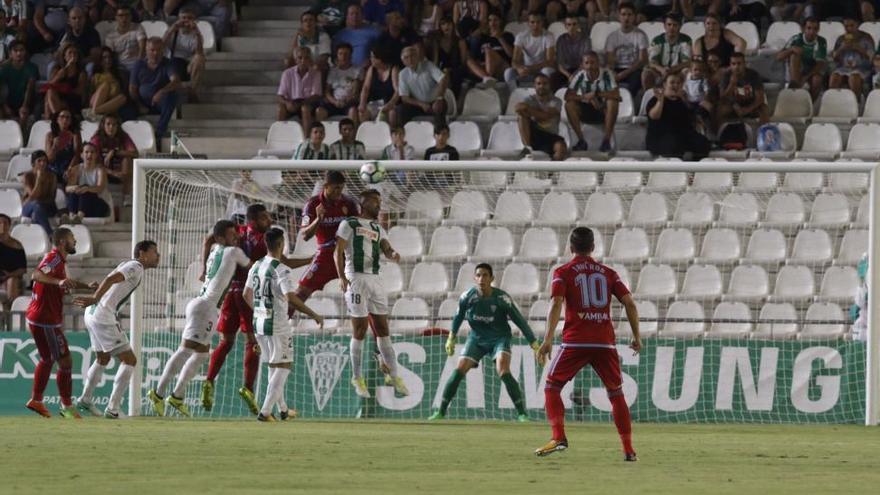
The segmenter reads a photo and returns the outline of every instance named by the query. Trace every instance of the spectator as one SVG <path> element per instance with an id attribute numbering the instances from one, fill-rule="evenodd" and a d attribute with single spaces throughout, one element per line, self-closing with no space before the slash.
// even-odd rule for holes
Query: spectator
<path id="1" fill-rule="evenodd" d="M 574 75 L 565 96 L 565 110 L 572 128 L 578 139 L 577 143 L 572 149 L 576 151 L 586 151 L 588 146 L 584 137 L 581 123 L 604 123 L 604 137 L 599 151 L 606 152 L 611 151 L 611 144 L 618 113 L 620 97 L 619 90 L 613 74 L 607 69 L 601 68 L 597 52 L 590 51 L 582 57 L 581 70 Z"/>
<path id="2" fill-rule="evenodd" d="M 707 75 L 705 65 L 701 62 L 692 60 L 690 68 L 684 72 L 684 90 L 686 100 L 691 111 L 693 111 L 697 118 L 697 128 L 705 134 L 709 127 L 713 124 L 712 117 L 714 110 L 713 101 L 717 95 L 717 85 L 715 88 Z"/>
<path id="3" fill-rule="evenodd" d="M 453 11 L 452 18 L 455 27 L 458 33 L 461 38 L 466 38 L 475 30 L 485 31 L 488 24 L 488 13 L 489 9 L 488 4 L 485 0 L 456 0 L 453 5 Z"/>
<path id="4" fill-rule="evenodd" d="M 590 38 L 582 32 L 578 18 L 575 14 L 568 14 L 564 21 L 566 32 L 557 38 L 555 47 L 557 62 L 557 71 L 554 75 L 554 87 L 561 87 L 568 86 L 573 76 L 580 68 L 584 55 L 591 50 Z"/>
<path id="5" fill-rule="evenodd" d="M 405 10 L 402 0 L 365 0 L 361 3 L 363 7 L 363 17 L 366 22 L 380 26 L 385 26 L 387 15 L 393 12 L 400 14 L 402 19 Z"/>
<path id="6" fill-rule="evenodd" d="M 197 102 L 200 77 L 205 67 L 206 59 L 204 48 L 204 39 L 198 28 L 196 18 L 196 10 L 188 5 L 180 10 L 179 18 L 165 33 L 163 41 L 168 56 L 189 95 L 191 101 Z"/>
<path id="7" fill-rule="evenodd" d="M 772 5 L 769 10 L 772 20 L 776 22 L 800 22 L 803 18 L 815 15 L 815 8 L 805 0 L 774 0 Z"/>
<path id="8" fill-rule="evenodd" d="M 26 35 L 26 29 L 28 24 L 27 11 L 27 4 L 26 0 L 0 0 L 0 11 L 4 13 L 6 27 L 10 29 L 12 33 L 17 33 L 17 37 L 24 39 Z"/>
<path id="9" fill-rule="evenodd" d="M 355 66 L 362 67 L 369 61 L 369 50 L 374 41 L 379 37 L 380 31 L 374 27 L 364 23 L 362 17 L 362 9 L 360 5 L 356 4 L 350 4 L 346 10 L 345 28 L 336 33 L 333 37 L 333 45 L 334 47 L 342 43 L 349 43 L 353 48 L 353 52 L 352 61 Z"/>
<path id="10" fill-rule="evenodd" d="M 648 56 L 647 52 L 648 42 L 646 34 L 636 26 L 635 8 L 631 3 L 623 2 L 618 5 L 618 11 L 621 27 L 609 35 L 606 42 L 606 66 L 616 74 L 616 79 L 619 85 L 629 90 L 632 95 L 636 95 L 641 87 L 641 74 L 648 61 Z"/>
<path id="11" fill-rule="evenodd" d="M 319 25 L 331 38 L 344 27 L 346 14 L 346 5 L 349 3 L 344 0 L 316 0 L 313 4 L 310 10 L 317 13 L 317 20 Z"/>
<path id="12" fill-rule="evenodd" d="M 412 29 L 406 26 L 406 22 L 403 16 L 395 10 L 387 14 L 386 26 L 387 28 L 377 39 L 373 45 L 380 47 L 389 53 L 389 57 L 397 64 L 400 59 L 402 51 L 404 47 L 419 43 L 421 39 L 417 33 Z"/>
<path id="13" fill-rule="evenodd" d="M 285 58 L 285 68 L 292 67 L 295 63 L 295 53 L 298 48 L 304 47 L 310 50 L 312 58 L 323 72 L 329 67 L 328 63 L 331 51 L 331 43 L 329 35 L 318 27 L 316 14 L 312 11 L 306 11 L 301 15 L 300 22 L 300 28 L 294 35 L 289 53 Z"/>
<path id="14" fill-rule="evenodd" d="M 668 14 L 677 12 L 677 6 L 678 0 L 645 0 L 641 8 L 639 16 L 641 22 L 648 21 L 654 21 L 658 19 L 665 19 Z"/>
<path id="15" fill-rule="evenodd" d="M 79 155 L 82 148 L 82 144 L 78 120 L 74 118 L 71 111 L 66 109 L 51 115 L 50 132 L 45 135 L 45 147 L 48 163 L 48 169 L 56 175 L 58 184 L 65 185 L 69 169 L 77 165 L 80 159 Z"/>
<path id="16" fill-rule="evenodd" d="M 611 15 L 611 0 L 586 0 L 585 9 L 587 11 L 588 25 L 592 26 L 596 22 L 609 20 Z"/>
<path id="17" fill-rule="evenodd" d="M 68 13 L 78 2 L 74 0 L 33 0 L 33 21 L 28 26 L 27 38 L 29 51 L 33 53 L 39 53 L 57 46 L 67 27 Z"/>
<path id="18" fill-rule="evenodd" d="M 711 14 L 705 17 L 704 22 L 704 27 L 705 31 L 704 35 L 696 39 L 693 44 L 692 54 L 693 58 L 705 60 L 707 55 L 712 52 L 717 53 L 722 67 L 727 68 L 730 64 L 730 57 L 734 52 L 745 53 L 746 44 L 744 40 L 731 30 L 726 29 L 722 29 L 720 19 L 717 15 Z"/>
<path id="19" fill-rule="evenodd" d="M 787 62 L 787 75 L 789 87 L 796 88 L 808 86 L 813 99 L 817 99 L 822 90 L 823 82 L 826 70 L 827 45 L 826 39 L 818 34 L 820 24 L 818 18 L 807 18 L 802 25 L 802 32 L 793 36 L 776 56 L 777 60 Z"/>
<path id="20" fill-rule="evenodd" d="M 438 4 L 438 0 L 422 0 L 421 18 L 418 23 L 418 33 L 423 36 L 425 36 L 439 28 L 439 23 L 442 13 L 442 9 Z"/>
<path id="21" fill-rule="evenodd" d="M 456 148 L 448 144 L 448 140 L 450 135 L 450 128 L 444 123 L 434 125 L 434 131 L 435 145 L 426 149 L 424 156 L 424 160 L 437 161 L 457 161 L 460 159 L 458 151 Z"/>
<path id="22" fill-rule="evenodd" d="M 707 79 L 708 79 L 711 87 L 715 90 L 719 90 L 722 76 L 725 74 L 726 70 L 721 65 L 720 56 L 715 52 L 710 52 L 706 57 L 706 63 L 705 61 Z M 699 60 L 698 58 L 693 60 Z"/>
<path id="23" fill-rule="evenodd" d="M 83 148 L 82 155 L 82 163 L 70 169 L 68 184 L 65 189 L 67 196 L 67 207 L 70 214 L 67 218 L 62 217 L 62 223 L 81 223 L 83 218 L 107 218 L 110 214 L 110 203 L 112 202 L 107 185 L 107 172 L 98 160 L 99 156 L 97 148 L 92 143 L 86 143 Z"/>
<path id="24" fill-rule="evenodd" d="M 665 33 L 657 36 L 651 41 L 649 52 L 649 66 L 642 72 L 642 86 L 647 89 L 655 87 L 659 82 L 663 80 L 668 72 L 677 73 L 688 67 L 691 59 L 691 47 L 692 41 L 690 37 L 680 32 L 681 26 L 681 19 L 677 14 L 671 13 L 664 16 L 664 27 Z"/>
<path id="25" fill-rule="evenodd" d="M 411 160 L 415 159 L 415 151 L 413 147 L 406 142 L 406 135 L 404 127 L 396 127 L 391 130 L 391 144 L 385 147 L 380 160 Z"/>
<path id="26" fill-rule="evenodd" d="M 204 20 L 211 24 L 215 35 L 218 40 L 228 35 L 231 25 L 232 12 L 230 0 L 188 0 L 186 4 L 195 10 L 195 16 Z M 164 9 L 166 17 L 170 17 L 178 10 L 185 0 L 164 0 Z"/>
<path id="27" fill-rule="evenodd" d="M 646 139 L 646 147 L 653 156 L 674 157 L 683 157 L 687 152 L 692 154 L 692 160 L 698 160 L 708 155 L 710 148 L 710 143 L 706 138 L 695 130 L 693 121 L 694 117 L 686 102 L 682 86 L 682 79 L 680 74 L 669 73 L 665 78 L 662 89 L 654 89 L 654 95 L 647 104 L 648 116 L 648 125 Z"/>
<path id="28" fill-rule="evenodd" d="M 313 122 L 309 128 L 309 140 L 303 142 L 298 145 L 293 155 L 293 159 L 298 160 L 325 160 L 330 159 L 330 148 L 323 142 L 325 137 L 325 129 L 322 123 L 318 122 Z"/>
<path id="29" fill-rule="evenodd" d="M 547 3 L 546 10 L 548 22 L 554 22 L 560 19 L 566 19 L 571 16 L 577 19 L 581 17 L 589 18 L 589 14 L 587 10 L 587 2 L 584 0 L 552 0 Z M 579 64 L 580 56 L 575 63 L 574 71 L 577 72 L 577 64 Z M 587 23 L 591 25 L 596 21 L 591 21 Z"/>
<path id="30" fill-rule="evenodd" d="M 521 33 L 516 36 L 514 44 L 514 51 L 512 59 L 512 67 L 505 70 L 504 77 L 506 82 L 513 88 L 519 82 L 532 82 L 539 73 L 550 77 L 555 70 L 556 65 L 555 42 L 553 35 L 544 30 L 543 19 L 542 15 L 538 13 L 531 13 L 528 18 L 529 30 Z"/>
<path id="31" fill-rule="evenodd" d="M 27 264 L 26 255 L 21 243 L 11 236 L 12 219 L 5 214 L 0 213 L 0 283 L 5 290 L 7 302 L 11 302 L 22 294 L 22 276 L 26 273 Z M 8 307 L 0 306 L 0 309 L 8 311 Z"/>
<path id="32" fill-rule="evenodd" d="M 848 17 L 844 19 L 845 34 L 837 39 L 831 58 L 835 62 L 835 67 L 829 81 L 829 87 L 835 89 L 847 86 L 858 96 L 862 95 L 864 81 L 870 77 L 871 63 L 874 53 L 874 42 L 871 35 L 859 30 L 858 20 L 852 17 Z"/>
<path id="33" fill-rule="evenodd" d="M 535 93 L 516 105 L 517 122 L 524 147 L 522 154 L 524 156 L 531 153 L 530 147 L 546 153 L 554 160 L 565 160 L 567 151 L 564 139 L 559 134 L 559 124 L 562 105 L 562 101 L 554 96 L 551 90 L 549 78 L 542 73 L 535 77 Z"/>
<path id="34" fill-rule="evenodd" d="M 133 159 L 137 158 L 139 154 L 137 149 L 131 138 L 121 127 L 119 118 L 114 115 L 105 115 L 101 120 L 98 129 L 89 142 L 95 147 L 98 157 L 106 171 L 110 183 L 121 183 L 123 191 L 123 204 L 129 207 L 132 183 Z"/>
<path id="35" fill-rule="evenodd" d="M 876 22 L 877 18 L 877 14 L 876 14 L 878 5 L 876 0 L 861 0 L 860 5 L 861 19 L 865 22 Z"/>
<path id="36" fill-rule="evenodd" d="M 390 60 L 387 52 L 375 46 L 371 50 L 371 63 L 365 74 L 361 90 L 358 111 L 360 122 L 377 119 L 382 120 L 384 115 L 393 127 L 397 121 L 396 107 L 400 99 L 398 91 L 399 71 L 396 65 Z"/>
<path id="37" fill-rule="evenodd" d="M 151 113 L 160 115 L 156 130 L 157 140 L 157 147 L 161 142 L 161 138 L 165 136 L 170 120 L 176 108 L 178 99 L 177 91 L 180 85 L 180 78 L 169 59 L 163 57 L 163 44 L 161 38 L 153 37 L 146 42 L 146 58 L 137 62 L 132 72 L 129 84 L 129 94 L 131 99 L 137 106 L 141 114 Z"/>
<path id="38" fill-rule="evenodd" d="M 366 158 L 365 146 L 362 142 L 355 139 L 356 133 L 356 125 L 351 119 L 345 118 L 339 122 L 340 139 L 330 145 L 330 159 L 341 160 L 360 160 Z"/>
<path id="39" fill-rule="evenodd" d="M 49 220 L 57 214 L 55 199 L 58 182 L 55 174 L 48 169 L 48 161 L 46 153 L 40 149 L 31 154 L 32 170 L 24 175 L 24 194 L 22 210 L 22 216 L 41 226 L 47 234 L 51 236 L 52 230 Z"/>
<path id="40" fill-rule="evenodd" d="M 358 118 L 358 106 L 360 94 L 361 76 L 361 69 L 351 64 L 352 47 L 344 42 L 336 47 L 336 65 L 330 68 L 325 85 L 323 100 L 315 111 L 316 119 L 321 122 L 332 116 L 346 116 L 356 122 Z"/>
<path id="41" fill-rule="evenodd" d="M 467 65 L 471 72 L 485 83 L 494 83 L 495 80 L 503 78 L 505 72 L 510 66 L 514 50 L 515 39 L 513 35 L 503 29 L 502 15 L 494 11 L 489 13 L 488 20 L 488 34 L 480 36 L 480 42 L 469 46 L 469 56 L 467 60 Z"/>
<path id="42" fill-rule="evenodd" d="M 285 120 L 300 114 L 302 127 L 310 130 L 315 107 L 319 102 L 322 94 L 321 81 L 321 73 L 313 64 L 309 49 L 302 47 L 297 50 L 296 59 L 297 64 L 283 72 L 277 94 L 279 102 L 278 111 L 278 120 Z"/>
<path id="43" fill-rule="evenodd" d="M 769 17 L 769 11 L 766 5 L 766 0 L 729 0 L 728 5 L 729 6 L 728 21 L 751 22 L 760 27 L 769 24 L 767 21 Z"/>
<path id="44" fill-rule="evenodd" d="M 78 116 L 82 110 L 86 94 L 86 88 L 88 80 L 86 72 L 80 64 L 79 51 L 73 44 L 60 46 L 56 56 L 56 63 L 46 85 L 41 88 L 40 92 L 45 94 L 44 114 L 46 118 L 63 110 L 68 110 L 73 114 Z"/>
<path id="45" fill-rule="evenodd" d="M 691 19 L 695 17 L 705 17 L 709 15 L 719 16 L 724 2 L 724 0 L 682 0 L 680 4 L 683 16 L 685 18 Z"/>
<path id="46" fill-rule="evenodd" d="M 14 41 L 10 46 L 10 59 L 0 65 L 0 94 L 5 88 L 6 96 L 1 108 L 0 117 L 16 120 L 23 129 L 28 127 L 28 120 L 34 109 L 34 89 L 39 76 L 37 67 L 26 59 L 26 49 L 24 43 L 20 41 Z"/>
<path id="47" fill-rule="evenodd" d="M 92 26 L 87 24 L 87 19 L 86 14 L 81 7 L 75 6 L 68 12 L 68 27 L 60 42 L 60 45 L 71 44 L 75 46 L 79 52 L 80 60 L 85 64 L 92 67 L 98 65 L 102 43 L 99 33 Z"/>
<path id="48" fill-rule="evenodd" d="M 439 123 L 445 121 L 446 106 L 445 93 L 448 83 L 448 76 L 431 62 L 423 59 L 421 52 L 418 48 L 412 46 L 403 49 L 402 58 L 405 68 L 400 71 L 398 89 L 401 101 L 396 110 L 397 125 L 404 125 L 414 117 L 423 115 L 434 116 Z"/>
<path id="49" fill-rule="evenodd" d="M 721 84 L 721 98 L 719 103 L 718 114 L 719 122 L 730 119 L 758 118 L 760 125 L 769 122 L 769 109 L 765 99 L 765 93 L 761 78 L 756 71 L 746 67 L 745 56 L 739 52 L 731 56 L 731 65 L 730 69 L 723 78 Z"/>
<path id="50" fill-rule="evenodd" d="M 880 53 L 876 52 L 875 53 L 872 59 L 873 70 L 872 73 L 872 89 L 880 89 Z"/>
<path id="51" fill-rule="evenodd" d="M 128 72 L 132 71 L 139 60 L 143 59 L 145 52 L 146 33 L 140 24 L 132 22 L 132 11 L 130 7 L 122 6 L 116 9 L 116 28 L 105 35 L 104 44 L 113 49 L 119 62 Z"/>
<path id="52" fill-rule="evenodd" d="M 445 16 L 440 22 L 440 31 L 433 36 L 433 42 L 430 47 L 430 60 L 442 71 L 446 73 L 449 79 L 449 86 L 455 94 L 460 94 L 464 78 L 467 74 L 465 62 L 467 55 L 467 48 L 465 43 L 455 31 L 451 18 Z"/>
<path id="53" fill-rule="evenodd" d="M 10 44 L 17 39 L 17 34 L 14 28 L 8 27 L 6 22 L 7 18 L 4 10 L 0 9 L 0 63 L 4 62 L 8 57 L 9 49 Z"/>
<path id="54" fill-rule="evenodd" d="M 90 89 L 91 93 L 90 106 L 83 110 L 83 117 L 90 121 L 99 121 L 103 115 L 116 113 L 126 104 L 127 99 L 123 89 L 123 78 L 120 73 L 114 52 L 108 47 L 101 47 L 100 61 L 91 79 Z"/>

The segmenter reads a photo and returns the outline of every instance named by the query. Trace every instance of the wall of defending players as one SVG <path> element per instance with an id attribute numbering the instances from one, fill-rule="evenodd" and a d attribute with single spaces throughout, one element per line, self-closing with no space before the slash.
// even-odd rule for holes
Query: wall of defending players
<path id="1" fill-rule="evenodd" d="M 683 340 L 646 339 L 641 354 L 634 356 L 624 344 L 619 346 L 626 398 L 635 421 L 732 422 L 862 423 L 864 418 L 865 347 L 863 342 L 827 341 L 797 341 Z M 348 337 L 296 335 L 293 371 L 286 392 L 292 407 L 298 408 L 301 417 L 370 417 L 424 419 L 440 404 L 443 385 L 456 365 L 457 355 L 448 359 L 443 349 L 444 337 L 397 336 L 394 343 L 400 365 L 400 372 L 411 394 L 406 397 L 395 397 L 392 387 L 381 386 L 381 373 L 371 369 L 369 387 L 377 391 L 373 399 L 361 400 L 347 383 L 349 378 Z M 29 415 L 19 402 L 29 393 L 38 354 L 29 333 L 0 333 L 0 415 Z M 452 404 L 446 417 L 464 419 L 515 419 L 515 411 L 490 362 L 486 361 L 466 376 L 464 390 Z M 570 420 L 609 421 L 610 404 L 595 374 L 585 371 L 562 392 Z M 534 419 L 543 418 L 543 382 L 547 371 L 536 364 L 533 353 L 524 340 L 513 342 L 511 371 L 523 388 L 527 407 Z M 216 396 L 220 405 L 210 414 L 214 416 L 244 416 L 248 413 L 236 401 L 241 355 L 231 355 L 226 380 L 219 380 Z M 150 341 L 155 335 L 146 334 L 144 345 L 144 393 L 157 382 L 163 365 L 174 350 Z M 74 390 L 78 390 L 92 358 L 86 333 L 67 333 L 74 362 Z M 106 399 L 112 385 L 113 370 L 109 370 L 95 395 Z M 205 415 L 192 393 L 189 407 L 195 416 Z M 48 405 L 57 403 L 54 387 L 50 385 L 45 400 Z M 196 377 L 194 386 L 200 386 L 204 375 Z M 221 406 L 224 396 L 229 407 Z"/>

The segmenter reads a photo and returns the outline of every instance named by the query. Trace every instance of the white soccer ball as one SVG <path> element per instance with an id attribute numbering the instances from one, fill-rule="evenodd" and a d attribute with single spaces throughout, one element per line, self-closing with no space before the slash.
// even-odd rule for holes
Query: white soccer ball
<path id="1" fill-rule="evenodd" d="M 361 167 L 359 171 L 360 178 L 367 184 L 376 184 L 385 180 L 386 174 L 385 168 L 378 162 L 374 161 L 365 162 Z"/>

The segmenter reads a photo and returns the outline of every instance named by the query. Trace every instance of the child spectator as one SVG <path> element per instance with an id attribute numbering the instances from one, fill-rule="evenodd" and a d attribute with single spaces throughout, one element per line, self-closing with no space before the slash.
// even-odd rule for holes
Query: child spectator
<path id="1" fill-rule="evenodd" d="M 339 122 L 340 139 L 330 145 L 330 159 L 341 160 L 356 160 L 365 159 L 366 155 L 365 147 L 363 143 L 355 139 L 356 131 L 355 123 L 351 119 L 345 118 Z"/>
<path id="2" fill-rule="evenodd" d="M 330 148 L 323 142 L 325 137 L 325 127 L 319 122 L 313 122 L 309 128 L 309 139 L 299 144 L 294 153 L 293 158 L 299 160 L 325 160 L 330 159 Z"/>
<path id="3" fill-rule="evenodd" d="M 117 113 L 126 103 L 127 99 L 123 89 L 123 79 L 118 66 L 114 52 L 109 47 L 103 47 L 101 51 L 100 62 L 92 76 L 90 86 L 91 92 L 90 107 L 83 110 L 83 117 L 91 122 L 101 120 L 104 115 Z"/>
<path id="4" fill-rule="evenodd" d="M 424 160 L 439 161 L 459 161 L 459 154 L 456 148 L 448 144 L 450 132 L 448 125 L 444 124 L 437 124 L 434 128 L 435 145 L 426 149 L 424 156 Z"/>
<path id="5" fill-rule="evenodd" d="M 397 67 L 389 57 L 388 53 L 378 47 L 372 47 L 371 52 L 371 63 L 364 76 L 358 108 L 358 115 L 361 122 L 377 119 L 383 120 L 383 115 L 393 127 L 397 122 L 396 109 L 400 99 L 398 91 L 399 71 Z"/>
<path id="6" fill-rule="evenodd" d="M 78 48 L 71 44 L 61 46 L 56 55 L 56 63 L 46 85 L 41 88 L 40 92 L 46 94 L 44 114 L 46 118 L 63 110 L 68 110 L 75 115 L 80 115 L 86 95 L 87 75 L 80 63 Z"/>
<path id="7" fill-rule="evenodd" d="M 415 151 L 413 147 L 406 142 L 406 136 L 405 129 L 401 127 L 392 128 L 391 135 L 391 139 L 392 143 L 385 147 L 380 160 L 411 160 L 415 159 Z"/>
<path id="8" fill-rule="evenodd" d="M 32 170 L 24 175 L 24 194 L 22 210 L 22 217 L 29 219 L 43 228 L 47 235 L 51 236 L 52 230 L 49 220 L 57 214 L 57 209 L 55 200 L 58 183 L 56 175 L 48 169 L 48 161 L 46 153 L 40 149 L 31 154 Z"/>
<path id="9" fill-rule="evenodd" d="M 4 288 L 6 293 L 6 302 L 11 302 L 22 293 L 22 276 L 26 273 L 27 265 L 26 255 L 21 243 L 11 236 L 12 219 L 5 214 L 0 213 L 0 287 Z M 9 311 L 8 306 L 0 305 L 0 310 Z"/>
<path id="10" fill-rule="evenodd" d="M 803 23 L 802 32 L 792 37 L 787 43 L 784 49 L 777 53 L 776 59 L 787 62 L 787 75 L 789 87 L 796 88 L 808 85 L 813 100 L 817 99 L 823 88 L 823 83 L 826 70 L 827 50 L 827 44 L 826 39 L 818 34 L 820 24 L 818 18 L 808 18 Z"/>
<path id="11" fill-rule="evenodd" d="M 81 223 L 83 218 L 106 218 L 110 213 L 110 193 L 107 187 L 107 172 L 98 160 L 99 156 L 97 148 L 89 142 L 83 146 L 82 163 L 70 169 L 68 184 L 65 189 L 67 196 L 67 207 L 70 214 L 67 218 L 62 217 L 62 223 Z"/>
<path id="12" fill-rule="evenodd" d="M 359 116 L 357 109 L 360 95 L 361 69 L 351 64 L 352 46 L 343 42 L 336 47 L 336 65 L 330 68 L 326 78 L 323 100 L 315 111 L 316 119 L 321 122 L 332 116 L 346 116 L 353 121 L 357 121 Z"/>
<path id="13" fill-rule="evenodd" d="M 48 163 L 48 169 L 55 174 L 59 184 L 65 184 L 68 170 L 78 164 L 80 159 L 79 155 L 82 145 L 78 119 L 74 119 L 71 110 L 63 110 L 51 116 L 50 130 L 45 139 L 45 147 Z"/>
<path id="14" fill-rule="evenodd" d="M 704 65 L 698 61 L 692 61 L 689 70 L 685 71 L 684 84 L 685 99 L 690 109 L 696 114 L 698 121 L 698 127 L 705 133 L 712 121 L 713 105 L 711 99 L 712 95 L 711 93 L 712 87 L 706 73 Z"/>
<path id="15" fill-rule="evenodd" d="M 182 82 L 184 87 L 188 90 L 191 101 L 197 102 L 200 77 L 205 67 L 204 39 L 198 28 L 196 18 L 196 10 L 188 6 L 181 9 L 179 18 L 165 33 L 163 40 L 169 58 Z"/>
<path id="16" fill-rule="evenodd" d="M 297 50 L 295 66 L 285 70 L 282 74 L 277 94 L 279 102 L 277 120 L 286 120 L 298 114 L 301 118 L 301 124 L 304 129 L 310 129 L 315 107 L 320 100 L 322 94 L 321 87 L 321 73 L 313 63 L 309 49 L 302 47 Z"/>
<path id="17" fill-rule="evenodd" d="M 111 183 L 121 183 L 123 187 L 123 204 L 129 207 L 131 200 L 131 195 L 133 160 L 138 157 L 138 150 L 130 137 L 121 127 L 119 118 L 114 115 L 107 115 L 102 118 L 97 131 L 90 141 L 95 148 L 99 159 L 104 167 Z"/>

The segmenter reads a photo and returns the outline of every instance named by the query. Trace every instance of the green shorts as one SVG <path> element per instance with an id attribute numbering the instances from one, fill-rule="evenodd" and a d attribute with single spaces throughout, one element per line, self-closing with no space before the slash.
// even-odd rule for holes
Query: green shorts
<path id="1" fill-rule="evenodd" d="M 510 354 L 511 350 L 511 337 L 492 339 L 484 339 L 469 336 L 461 352 L 461 357 L 469 359 L 477 363 L 486 355 L 491 355 L 493 359 L 497 357 L 499 353 L 505 352 Z"/>

